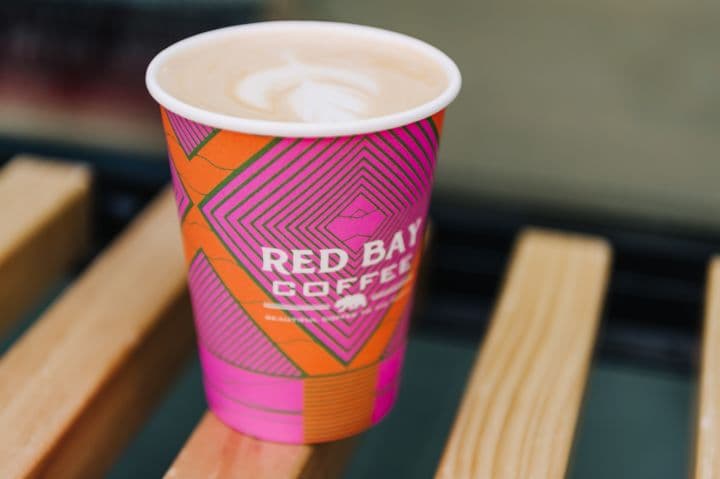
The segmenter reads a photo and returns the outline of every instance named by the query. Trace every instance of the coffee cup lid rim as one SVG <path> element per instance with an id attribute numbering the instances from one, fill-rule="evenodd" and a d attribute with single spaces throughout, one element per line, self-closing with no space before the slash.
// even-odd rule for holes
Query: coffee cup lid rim
<path id="1" fill-rule="evenodd" d="M 269 21 L 234 26 L 217 29 L 195 35 L 174 43 L 157 54 L 148 66 L 145 79 L 147 88 L 151 96 L 164 108 L 187 119 L 215 128 L 251 134 L 284 137 L 330 137 L 370 133 L 404 126 L 429 117 L 445 108 L 456 98 L 461 86 L 461 74 L 455 62 L 438 48 L 411 36 L 379 28 L 348 23 L 313 21 Z M 282 28 L 339 30 L 373 36 L 382 39 L 400 42 L 421 51 L 442 68 L 447 76 L 448 84 L 441 94 L 431 100 L 411 109 L 372 118 L 342 122 L 324 123 L 289 122 L 244 118 L 205 110 L 182 101 L 169 93 L 160 86 L 156 77 L 158 70 L 169 56 L 203 41 L 208 41 L 238 32 L 281 29 Z"/>

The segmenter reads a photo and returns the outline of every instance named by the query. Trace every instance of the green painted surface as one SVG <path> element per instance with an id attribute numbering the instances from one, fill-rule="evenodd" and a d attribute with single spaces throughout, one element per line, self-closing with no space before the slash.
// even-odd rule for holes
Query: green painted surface
<path id="1" fill-rule="evenodd" d="M 206 409 L 202 386 L 199 362 L 196 359 L 179 379 L 154 414 L 124 452 L 106 476 L 107 479 L 146 479 L 161 478 L 168 468 Z"/>
<path id="2" fill-rule="evenodd" d="M 571 468 L 570 479 L 605 479 L 609 478 L 658 479 L 676 479 L 688 476 L 692 437 L 695 381 L 687 377 L 613 364 L 600 363 L 595 365 L 592 371 L 584 409 L 581 418 Z"/>

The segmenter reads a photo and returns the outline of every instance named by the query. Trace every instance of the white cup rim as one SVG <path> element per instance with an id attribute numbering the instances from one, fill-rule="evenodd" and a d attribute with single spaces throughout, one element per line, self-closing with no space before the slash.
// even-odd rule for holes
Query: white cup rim
<path id="1" fill-rule="evenodd" d="M 150 63 L 146 72 L 146 86 L 151 96 L 162 106 L 172 112 L 190 120 L 215 128 L 251 134 L 285 137 L 329 137 L 362 134 L 386 130 L 410 124 L 428 117 L 446 108 L 456 98 L 461 86 L 461 76 L 457 65 L 444 53 L 432 45 L 410 36 L 374 27 L 346 23 L 313 21 L 270 21 L 239 25 L 214 30 L 192 36 L 171 45 L 156 55 Z M 157 72 L 167 58 L 180 51 L 196 45 L 200 42 L 216 40 L 216 38 L 240 32 L 279 30 L 277 29 L 341 31 L 402 44 L 419 51 L 438 64 L 446 74 L 448 81 L 447 87 L 436 97 L 416 107 L 403 111 L 381 116 L 365 119 L 333 123 L 314 123 L 271 121 L 238 117 L 209 111 L 189 104 L 180 100 L 161 87 L 157 79 Z"/>

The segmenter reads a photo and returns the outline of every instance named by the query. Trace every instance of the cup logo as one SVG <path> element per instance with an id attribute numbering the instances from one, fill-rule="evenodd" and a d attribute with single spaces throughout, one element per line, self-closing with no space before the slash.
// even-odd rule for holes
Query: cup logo
<path id="1" fill-rule="evenodd" d="M 371 240 L 361 244 L 353 240 L 366 237 L 367 228 L 354 228 L 352 234 L 347 236 L 346 242 L 354 251 L 349 252 L 340 248 L 328 248 L 315 251 L 308 249 L 294 249 L 290 251 L 265 246 L 261 247 L 262 271 L 276 274 L 278 279 L 272 280 L 272 294 L 280 299 L 302 297 L 307 303 L 310 298 L 332 299 L 337 296 L 334 305 L 336 311 L 354 313 L 337 316 L 319 316 L 312 320 L 325 322 L 355 318 L 357 309 L 369 307 L 367 292 L 378 284 L 384 289 L 371 295 L 370 299 L 373 303 L 387 296 L 409 281 L 413 255 L 419 240 L 422 218 L 418 218 L 403 230 L 396 231 L 387 243 L 382 240 Z M 302 311 L 325 311 L 329 309 L 329 305 L 323 302 L 300 307 Z M 296 303 L 274 303 L 267 306 L 272 309 L 287 310 L 299 310 Z M 351 257 L 359 258 L 359 268 L 347 268 Z M 375 307 L 379 309 L 387 308 L 387 300 Z M 372 313 L 371 308 L 359 313 Z M 305 282 L 302 278 L 312 279 Z M 377 225 L 373 225 L 372 230 L 376 229 Z"/>
<path id="2" fill-rule="evenodd" d="M 359 293 L 346 296 L 340 299 L 335 302 L 335 309 L 340 312 L 348 311 L 348 310 L 352 311 L 367 306 L 367 299 L 363 293 Z"/>

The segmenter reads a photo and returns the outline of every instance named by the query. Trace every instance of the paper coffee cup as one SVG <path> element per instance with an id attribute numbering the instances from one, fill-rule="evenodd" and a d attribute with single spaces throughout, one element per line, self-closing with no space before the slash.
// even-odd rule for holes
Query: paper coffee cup
<path id="1" fill-rule="evenodd" d="M 460 89 L 460 75 L 454 63 L 440 51 L 414 38 L 370 27 L 322 22 L 270 22 L 226 28 L 188 38 L 161 52 L 149 66 L 146 79 L 149 91 L 160 104 L 188 267 L 188 275 L 207 399 L 211 410 L 230 427 L 258 438 L 289 443 L 315 443 L 339 439 L 361 432 L 379 421 L 389 412 L 397 396 L 412 303 L 445 108 Z M 289 28 L 331 32 L 339 30 L 422 51 L 445 71 L 449 81 L 442 94 L 417 108 L 380 117 L 341 123 L 290 123 L 237 118 L 193 107 L 168 94 L 157 82 L 157 72 L 166 58 L 183 49 L 242 30 L 282 31 Z"/>

